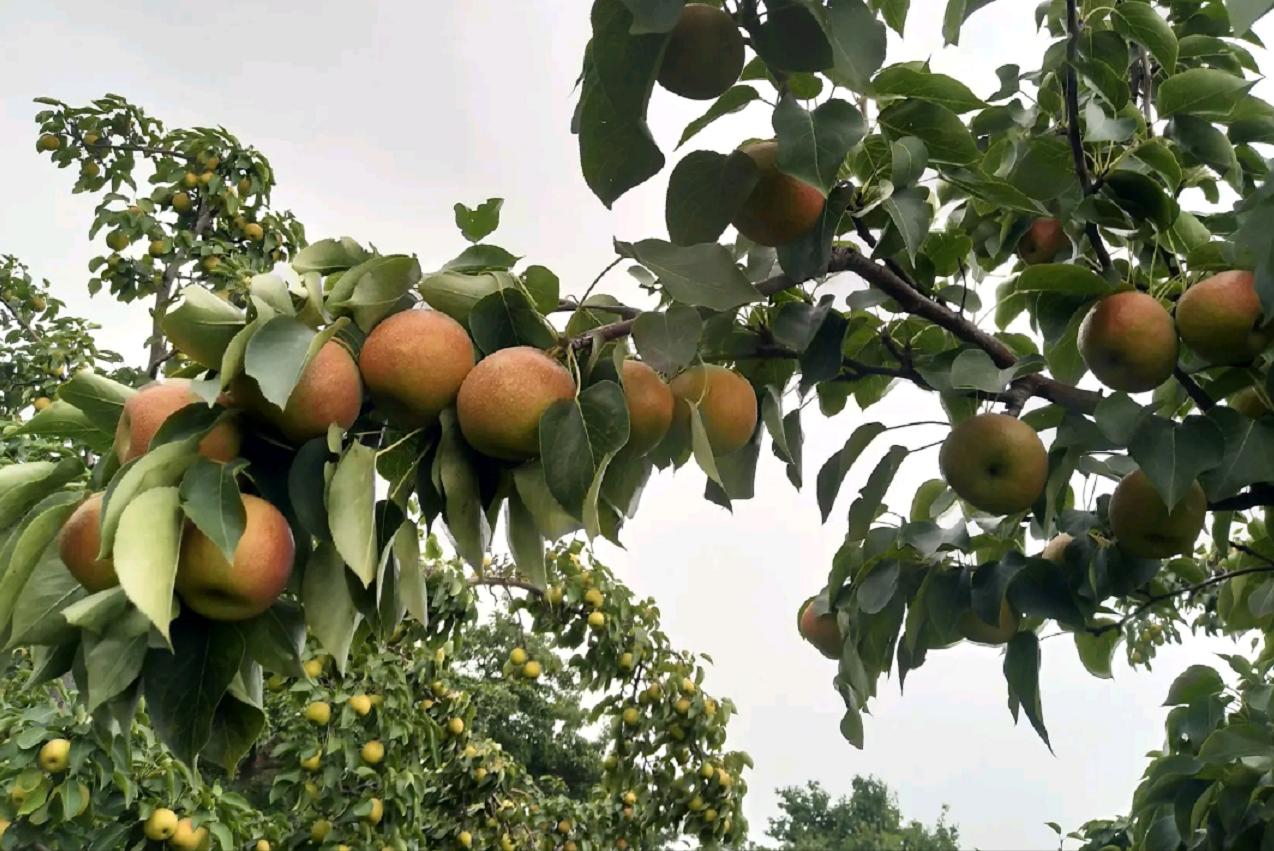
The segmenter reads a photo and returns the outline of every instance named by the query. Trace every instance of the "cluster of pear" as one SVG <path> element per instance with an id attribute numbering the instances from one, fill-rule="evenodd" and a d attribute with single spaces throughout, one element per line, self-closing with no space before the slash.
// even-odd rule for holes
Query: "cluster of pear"
<path id="1" fill-rule="evenodd" d="M 477 452 L 499 461 L 519 463 L 540 455 L 539 419 L 553 403 L 575 397 L 576 384 L 571 372 L 547 352 L 524 346 L 502 349 L 478 360 L 466 328 L 446 314 L 428 309 L 411 309 L 388 316 L 369 333 L 357 358 L 338 340 L 328 340 L 308 363 L 282 409 L 266 400 L 255 380 L 245 374 L 234 377 L 216 402 L 226 411 L 198 444 L 198 452 L 213 461 L 228 462 L 240 453 L 244 427 L 259 427 L 294 445 L 325 436 L 332 425 L 348 430 L 363 411 L 365 394 L 370 397 L 373 415 L 401 429 L 425 428 L 435 424 L 442 410 L 454 405 L 463 437 Z M 266 500 L 245 493 L 242 497 L 247 522 L 231 562 L 192 522 L 183 533 L 175 587 L 184 604 L 207 618 L 239 621 L 263 613 L 286 588 L 295 555 L 295 542 L 284 516 Z M 691 366 L 667 383 L 646 363 L 630 358 L 623 363 L 622 378 L 630 421 L 630 447 L 643 455 L 660 443 L 676 420 L 688 423 L 690 403 L 697 406 L 714 453 L 727 455 L 749 442 L 759 419 L 755 393 L 748 381 L 735 371 L 716 365 Z M 121 464 L 145 456 L 165 422 L 184 407 L 203 403 L 189 380 L 174 378 L 148 384 L 124 402 L 113 445 Z M 69 571 L 91 592 L 111 587 L 119 583 L 112 557 L 102 549 L 101 523 L 104 493 L 95 493 L 79 506 L 60 533 L 59 552 Z"/>
<path id="2" fill-rule="evenodd" d="M 153 842 L 164 842 L 174 851 L 209 851 L 212 846 L 212 837 L 207 827 L 203 826 L 195 827 L 191 818 L 187 817 L 181 818 L 171 808 L 160 807 L 153 810 L 144 822 L 143 829 L 145 837 Z M 268 851 L 268 845 L 260 851 Z"/>
<path id="3" fill-rule="evenodd" d="M 726 92 L 741 76 L 745 58 L 745 41 L 734 19 L 718 6 L 687 2 L 670 34 L 660 64 L 657 80 L 663 88 L 682 97 L 698 100 L 714 99 Z M 820 221 L 825 205 L 825 197 L 820 189 L 780 170 L 778 163 L 778 143 L 768 139 L 747 144 L 740 149 L 756 166 L 756 184 L 731 220 L 739 233 L 756 243 L 771 247 L 793 242 L 811 231 Z"/>

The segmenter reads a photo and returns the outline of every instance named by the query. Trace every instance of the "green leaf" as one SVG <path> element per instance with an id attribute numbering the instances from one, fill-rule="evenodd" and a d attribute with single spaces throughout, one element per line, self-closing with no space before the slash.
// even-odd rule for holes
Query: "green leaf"
<path id="1" fill-rule="evenodd" d="M 711 482 L 722 485 L 722 476 L 717 466 L 716 457 L 700 413 L 698 403 L 688 404 L 690 425 L 691 450 L 696 462 Z"/>
<path id="2" fill-rule="evenodd" d="M 246 317 L 240 309 L 199 286 L 190 286 L 181 291 L 179 304 L 163 313 L 161 328 L 174 347 L 203 366 L 219 369 L 223 354 L 236 334 L 246 325 Z"/>
<path id="3" fill-rule="evenodd" d="M 456 272 L 440 272 L 426 276 L 420 283 L 417 288 L 425 302 L 430 306 L 465 324 L 474 305 L 483 298 L 501 289 L 518 287 L 517 279 L 512 275 L 503 271 L 477 274 L 468 274 Z"/>
<path id="4" fill-rule="evenodd" d="M 481 569 L 490 539 L 491 531 L 482 503 L 475 466 L 476 460 L 464 441 L 459 429 L 454 410 L 449 408 L 441 414 L 442 434 L 435 462 L 436 472 L 435 479 L 441 482 L 445 502 L 444 515 L 446 526 L 458 554 L 477 569 Z"/>
<path id="5" fill-rule="evenodd" d="M 1225 453 L 1217 466 L 1199 477 L 1210 498 L 1217 499 L 1232 495 L 1253 482 L 1274 481 L 1274 426 L 1265 419 L 1253 420 L 1243 416 L 1229 406 L 1217 406 L 1207 413 L 1207 418 L 1220 428 Z"/>
<path id="6" fill-rule="evenodd" d="M 652 311 L 641 313 L 634 322 L 632 336 L 638 352 L 644 361 L 657 371 L 667 375 L 673 375 L 691 363 L 697 351 L 703 324 L 697 311 L 685 305 L 674 303 L 666 312 Z"/>
<path id="7" fill-rule="evenodd" d="M 1074 264 L 1049 263 L 1030 266 L 1019 275 L 1015 287 L 1016 292 L 1033 293 L 1053 293 L 1080 298 L 1088 298 L 1101 296 L 1114 292 L 1111 284 L 1088 268 Z"/>
<path id="8" fill-rule="evenodd" d="M 900 571 L 900 563 L 893 559 L 879 563 L 865 578 L 856 582 L 855 591 L 860 610 L 868 614 L 877 614 L 889 603 L 897 590 Z"/>
<path id="9" fill-rule="evenodd" d="M 847 541 L 861 541 L 867 534 L 888 489 L 902 462 L 911 451 L 906 447 L 895 445 L 879 461 L 849 509 Z"/>
<path id="10" fill-rule="evenodd" d="M 202 757 L 214 763 L 228 774 L 233 775 L 238 764 L 249 752 L 265 727 L 266 717 L 259 701 L 248 697 L 239 686 L 240 680 L 235 680 L 218 705 L 212 721 L 208 740 L 202 751 Z M 223 825 L 217 824 L 209 827 L 214 831 Z M 221 848 L 230 846 L 223 840 Z"/>
<path id="11" fill-rule="evenodd" d="M 682 247 L 660 240 L 648 239 L 635 243 L 616 242 L 617 251 L 640 263 L 658 276 L 659 282 L 676 301 L 693 306 L 700 306 L 722 311 L 729 310 L 760 299 L 760 295 L 737 266 L 732 255 L 725 247 L 715 243 Z"/>
<path id="12" fill-rule="evenodd" d="M 557 275 L 547 268 L 540 265 L 531 265 L 526 268 L 522 274 L 523 285 L 530 297 L 537 310 L 545 315 L 556 308 L 560 297 L 560 281 Z"/>
<path id="13" fill-rule="evenodd" d="M 676 147 L 684 145 L 687 141 L 719 118 L 738 112 L 754 101 L 760 99 L 760 94 L 750 85 L 736 85 L 725 92 L 713 103 L 703 115 L 690 122 L 684 129 Z"/>
<path id="14" fill-rule="evenodd" d="M 1016 721 L 1018 706 L 1024 710 L 1032 726 L 1052 752 L 1051 744 L 1043 720 L 1039 686 L 1040 653 L 1039 638 L 1034 632 L 1024 631 L 1018 633 L 1008 642 L 1003 668 L 1009 691 L 1009 705 Z"/>
<path id="15" fill-rule="evenodd" d="M 1164 118 L 1179 114 L 1187 114 L 1224 119 L 1255 82 L 1210 68 L 1190 68 L 1173 75 L 1160 84 L 1155 94 L 1155 102 L 1160 117 Z"/>
<path id="16" fill-rule="evenodd" d="M 1225 4 L 1231 24 L 1232 32 L 1235 37 L 1240 37 L 1249 31 L 1254 23 L 1274 8 L 1274 0 L 1226 0 Z"/>
<path id="17" fill-rule="evenodd" d="M 831 46 L 834 63 L 833 69 L 829 75 L 835 82 L 862 94 L 869 93 L 871 77 L 882 65 L 886 54 L 887 35 L 885 27 L 861 0 L 830 0 L 825 13 L 824 30 Z"/>
<path id="18" fill-rule="evenodd" d="M 1156 181 L 1147 175 L 1120 169 L 1107 175 L 1102 191 L 1131 216 L 1134 221 L 1148 220 L 1161 230 L 1171 227 L 1179 215 L 1180 208 L 1176 200 L 1166 193 Z"/>
<path id="19" fill-rule="evenodd" d="M 84 661 L 87 682 L 86 707 L 90 713 L 121 693 L 133 683 L 142 672 L 148 649 L 150 622 L 139 610 L 129 610 L 126 614 L 108 624 L 100 636 L 87 635 L 84 640 Z"/>
<path id="20" fill-rule="evenodd" d="M 244 638 L 234 625 L 217 623 L 186 616 L 173 624 L 171 648 L 152 648 L 146 656 L 143 676 L 143 690 L 151 723 L 159 737 L 189 767 L 209 739 L 216 709 L 231 682 L 238 672 L 245 653 Z"/>
<path id="21" fill-rule="evenodd" d="M 773 0 L 767 4 L 765 18 L 751 35 L 754 48 L 759 57 L 769 69 L 790 72 L 819 72 L 833 66 L 834 57 L 823 24 L 806 4 L 792 0 Z"/>
<path id="22" fill-rule="evenodd" d="M 373 259 L 344 273 L 328 295 L 326 305 L 333 315 L 350 315 L 363 332 L 369 332 L 379 322 L 402 305 L 404 297 L 420 283 L 422 277 L 419 262 L 415 257 L 404 255 L 390 255 Z M 471 246 L 467 253 L 486 246 Z"/>
<path id="23" fill-rule="evenodd" d="M 149 489 L 159 487 L 174 487 L 179 483 L 185 472 L 199 457 L 196 447 L 197 437 L 176 442 L 165 443 L 155 447 L 139 458 L 124 465 L 115 476 L 106 490 L 102 512 L 102 538 L 99 558 L 111 555 L 121 515 L 132 500 Z"/>
<path id="24" fill-rule="evenodd" d="M 291 262 L 292 267 L 299 273 L 316 272 L 326 274 L 352 268 L 370 259 L 372 255 L 351 238 L 343 237 L 338 239 L 325 239 L 311 244 L 300 250 Z"/>
<path id="25" fill-rule="evenodd" d="M 871 0 L 871 5 L 874 10 L 881 13 L 887 25 L 900 36 L 904 35 L 905 24 L 911 0 Z"/>
<path id="26" fill-rule="evenodd" d="M 181 505 L 184 513 L 219 549 L 228 562 L 233 562 L 235 550 L 246 525 L 246 515 L 236 477 L 240 465 L 217 463 L 201 457 L 184 474 L 180 488 Z"/>
<path id="27" fill-rule="evenodd" d="M 414 523 L 407 521 L 402 524 L 395 533 L 391 546 L 394 558 L 399 568 L 399 590 L 408 612 L 420 623 L 427 626 L 429 622 L 428 611 L 428 597 L 426 579 L 426 568 L 421 560 L 419 530 Z"/>
<path id="28" fill-rule="evenodd" d="M 1169 509 L 1174 508 L 1186 495 L 1200 474 L 1215 467 L 1223 457 L 1222 432 L 1214 422 L 1201 416 L 1188 417 L 1179 423 L 1157 416 L 1143 418 L 1128 445 L 1130 456 L 1137 462 Z"/>
<path id="29" fill-rule="evenodd" d="M 516 490 L 508 496 L 506 527 L 509 548 L 520 574 L 537 587 L 542 588 L 547 584 L 545 561 L 544 538 L 537 526 L 533 515 Z"/>
<path id="30" fill-rule="evenodd" d="M 360 617 L 346 581 L 346 566 L 334 546 L 326 542 L 319 542 L 307 561 L 302 583 L 301 594 L 306 624 L 324 650 L 333 657 L 338 670 L 345 672 L 349 651 Z"/>
<path id="31" fill-rule="evenodd" d="M 443 265 L 441 271 L 445 272 L 476 273 L 496 271 L 506 271 L 516 264 L 519 258 L 501 247 L 485 244 L 476 244 L 468 247 L 454 258 Z"/>
<path id="32" fill-rule="evenodd" d="M 1168 706 L 1192 704 L 1202 698 L 1218 694 L 1224 690 L 1225 685 L 1219 673 L 1209 666 L 1197 664 L 1189 667 L 1173 681 L 1163 705 Z"/>
<path id="33" fill-rule="evenodd" d="M 168 640 L 175 579 L 180 548 L 183 520 L 181 512 L 179 490 L 175 487 L 156 487 L 145 491 L 130 501 L 120 517 L 113 555 L 116 573 L 128 598 L 148 619 L 164 637 Z"/>
<path id="34" fill-rule="evenodd" d="M 63 613 L 66 608 L 86 596 L 86 592 L 69 572 L 59 557 L 55 539 L 45 548 L 20 594 L 14 609 L 8 647 L 23 645 L 56 645 L 75 638 L 76 629 L 68 623 Z"/>
<path id="35" fill-rule="evenodd" d="M 494 231 L 499 226 L 500 214 L 503 203 L 503 198 L 489 198 L 475 209 L 471 209 L 460 203 L 454 204 L 455 222 L 465 239 L 472 243 L 476 243 Z"/>
<path id="36" fill-rule="evenodd" d="M 83 473 L 83 464 L 76 459 L 65 459 L 58 462 L 47 461 L 31 462 L 0 466 L 0 530 L 5 530 L 17 523 L 30 507 L 54 492 Z"/>
<path id="37" fill-rule="evenodd" d="M 979 98 L 963 83 L 947 75 L 932 72 L 926 67 L 921 67 L 913 63 L 893 65 L 882 69 L 871 83 L 876 95 L 908 97 L 931 102 L 944 107 L 955 113 L 961 113 L 986 107 L 986 103 Z"/>
<path id="38" fill-rule="evenodd" d="M 671 240 L 676 244 L 686 246 L 704 242 L 716 242 L 756 185 L 758 170 L 750 157 L 738 150 L 727 156 L 713 151 L 695 151 L 686 155 L 673 170 L 669 178 L 665 206 L 665 220 Z"/>
<path id="39" fill-rule="evenodd" d="M 1055 136 L 1040 136 L 1030 140 L 1008 176 L 1008 181 L 1028 196 L 1039 201 L 1049 201 L 1063 194 L 1077 186 L 1070 146 L 1065 140 Z"/>
<path id="40" fill-rule="evenodd" d="M 1115 650 L 1123 636 L 1119 629 L 1109 629 L 1097 635 L 1083 630 L 1075 632 L 1074 639 L 1078 655 L 1086 670 L 1095 677 L 1109 679 L 1113 677 L 1111 666 Z M 1096 621 L 1095 626 L 1102 626 L 1105 621 Z"/>
<path id="41" fill-rule="evenodd" d="M 826 270 L 831 254 L 832 244 L 838 233 L 844 212 L 855 196 L 855 189 L 847 184 L 837 186 L 829 195 L 817 223 L 803 237 L 777 248 L 777 257 L 784 272 L 795 280 L 803 280 L 820 275 Z"/>
<path id="42" fill-rule="evenodd" d="M 255 380 L 266 400 L 281 409 L 286 406 L 287 401 L 305 369 L 312 343 L 316 337 L 315 332 L 298 319 L 288 316 L 276 316 L 260 326 L 247 343 L 244 361 L 245 373 Z"/>
<path id="43" fill-rule="evenodd" d="M 89 633 L 100 634 L 116 621 L 128 606 L 127 597 L 122 588 L 117 586 L 92 594 L 68 606 L 62 611 L 62 615 L 68 623 Z"/>
<path id="44" fill-rule="evenodd" d="M 332 540 L 338 552 L 366 588 L 375 577 L 379 558 L 374 517 L 375 495 L 375 450 L 360 443 L 352 443 L 337 464 L 326 494 L 326 503 Z"/>
<path id="45" fill-rule="evenodd" d="M 59 530 L 82 499 L 82 494 L 77 492 L 62 492 L 47 496 L 33 507 L 0 551 L 0 635 L 8 627 L 22 592 L 46 550 L 55 539 Z"/>
<path id="46" fill-rule="evenodd" d="M 896 191 L 919 180 L 928 165 L 928 153 L 922 141 L 915 137 L 906 137 L 891 142 L 891 167 L 890 180 Z"/>
<path id="47" fill-rule="evenodd" d="M 326 438 L 315 438 L 303 444 L 297 452 L 288 473 L 287 487 L 289 499 L 296 516 L 304 530 L 314 537 L 330 540 L 329 523 L 325 500 L 326 489 L 329 479 L 326 473 L 329 455 Z"/>
<path id="48" fill-rule="evenodd" d="M 942 27 L 942 32 L 945 45 L 958 45 L 962 24 L 977 10 L 989 4 L 993 0 L 948 0 L 944 13 Z"/>
<path id="49" fill-rule="evenodd" d="M 929 202 L 929 190 L 925 187 L 908 187 L 895 192 L 882 203 L 882 207 L 889 216 L 894 226 L 902 238 L 909 258 L 913 263 L 925 240 L 932 222 L 933 210 Z"/>
<path id="50" fill-rule="evenodd" d="M 132 388 L 86 369 L 78 372 L 58 389 L 58 397 L 80 409 L 99 430 L 113 435 L 125 401 L 137 391 Z"/>
<path id="51" fill-rule="evenodd" d="M 551 348 L 557 341 L 557 333 L 538 311 L 524 292 L 516 287 L 499 290 L 485 297 L 474 305 L 468 319 L 468 325 L 474 339 L 482 353 L 489 354 L 499 349 L 516 346 L 529 346 L 539 349 Z"/>
<path id="52" fill-rule="evenodd" d="M 1212 765 L 1225 764 L 1247 758 L 1267 758 L 1274 745 L 1270 736 L 1268 724 L 1259 724 L 1251 722 L 1239 722 L 1218 730 L 1210 734 L 1200 747 L 1199 758 Z"/>
<path id="53" fill-rule="evenodd" d="M 919 99 L 908 99 L 885 108 L 879 116 L 880 124 L 895 139 L 911 136 L 917 137 L 924 142 L 932 162 L 965 166 L 978 160 L 978 151 L 972 135 L 957 115 L 945 107 Z"/>
<path id="54" fill-rule="evenodd" d="M 577 114 L 581 167 L 586 183 L 607 208 L 627 191 L 657 173 L 664 166 L 664 158 L 654 141 L 646 120 L 646 110 L 667 36 L 662 34 L 632 35 L 633 16 L 620 0 L 595 0 L 591 13 L 592 37 L 587 50 L 582 88 Z"/>
<path id="55" fill-rule="evenodd" d="M 577 399 L 557 401 L 546 410 L 541 419 L 539 429 L 543 470 L 548 489 L 558 504 L 574 517 L 582 520 L 585 502 L 595 474 L 595 461 L 583 412 Z"/>
<path id="56" fill-rule="evenodd" d="M 59 437 L 86 444 L 96 452 L 103 454 L 111 448 L 114 436 L 102 431 L 79 409 L 67 402 L 57 398 L 48 408 L 38 412 L 13 433 L 26 435 Z"/>
<path id="57" fill-rule="evenodd" d="M 849 152 L 865 136 L 866 124 L 860 111 L 848 102 L 838 99 L 828 100 L 810 112 L 800 105 L 794 97 L 787 95 L 780 100 L 773 113 L 773 124 L 778 145 L 777 161 L 779 169 L 827 192 L 837 181 L 839 173 Z"/>
<path id="58" fill-rule="evenodd" d="M 1111 24 L 1114 31 L 1143 45 L 1159 63 L 1169 75 L 1175 70 L 1178 52 L 1178 40 L 1171 26 L 1154 9 L 1149 3 L 1130 0 L 1114 7 L 1111 11 Z"/>
<path id="59" fill-rule="evenodd" d="M 874 422 L 858 425 L 843 447 L 832 455 L 819 470 L 816 482 L 816 494 L 823 522 L 827 521 L 842 483 L 849 470 L 863 452 L 877 436 L 885 430 L 884 424 Z"/>

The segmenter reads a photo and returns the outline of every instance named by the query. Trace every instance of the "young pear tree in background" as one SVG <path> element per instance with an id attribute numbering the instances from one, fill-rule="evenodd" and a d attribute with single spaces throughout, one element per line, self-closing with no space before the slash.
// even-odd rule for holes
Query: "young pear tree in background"
<path id="1" fill-rule="evenodd" d="M 1274 138 L 1274 107 L 1254 95 L 1253 23 L 1273 5 L 1265 0 L 1053 0 L 1035 5 L 949 0 L 941 26 L 948 43 L 999 15 L 1030 14 L 1051 40 L 1038 68 L 1000 67 L 998 90 L 983 93 L 911 56 L 887 56 L 887 30 L 914 28 L 907 0 L 739 0 L 718 5 L 662 0 L 595 0 L 573 124 L 584 180 L 607 206 L 669 164 L 645 117 L 651 96 L 703 99 L 706 111 L 674 143 L 679 148 L 721 115 L 743 112 L 756 129 L 732 151 L 690 150 L 670 168 L 664 235 L 614 243 L 651 296 L 646 306 L 619 304 L 598 279 L 580 299 L 564 297 L 557 276 L 485 240 L 498 224 L 499 200 L 455 211 L 468 248 L 436 271 L 345 237 L 305 245 L 298 227 L 265 207 L 268 165 L 220 131 L 166 134 L 129 105 L 108 98 L 85 111 L 50 102 L 36 147 L 80 170 L 79 189 L 112 187 L 98 220 L 116 254 L 98 259 L 119 298 L 154 297 L 149 374 L 165 381 L 139 391 L 96 373 L 76 373 L 56 394 L 112 448 L 88 456 L 11 465 L 0 472 L 0 628 L 9 631 L 48 582 L 63 582 L 85 607 L 122 604 L 147 630 L 99 710 L 127 719 L 139 694 L 157 734 L 187 766 L 247 750 L 260 732 L 242 722 L 261 677 L 297 660 L 278 623 L 305 628 L 342 665 L 360 628 L 389 636 L 406 614 L 423 623 L 431 607 L 419 550 L 422 529 L 440 528 L 480 582 L 495 531 L 503 531 L 519 575 L 501 579 L 525 605 L 569 606 L 533 611 L 532 628 L 591 651 L 586 688 L 628 669 L 637 688 L 613 700 L 617 766 L 630 752 L 626 726 L 644 728 L 643 705 L 659 707 L 665 745 L 713 733 L 722 708 L 704 697 L 685 660 L 649 671 L 602 589 L 554 584 L 563 551 L 545 547 L 572 535 L 620 541 L 651 471 L 695 463 L 707 476 L 705 499 L 722 506 L 758 496 L 753 480 L 763 442 L 803 487 L 802 420 L 854 407 L 862 416 L 812 480 L 824 522 L 834 514 L 842 481 L 861 458 L 874 465 L 835 530 L 845 541 L 795 625 L 836 667 L 845 739 L 861 747 L 864 711 L 886 672 L 904 676 L 960 640 L 1002 647 L 1009 708 L 1047 742 L 1039 636 L 1067 632 L 1087 669 L 1106 678 L 1121 643 L 1135 665 L 1191 628 L 1261 639 L 1274 619 L 1274 548 L 1262 510 L 1274 500 L 1274 435 L 1269 368 L 1273 202 L 1262 147 Z M 1255 846 L 1271 822 L 1269 646 L 1229 661 L 1243 688 L 1231 691 L 1210 667 L 1183 672 L 1170 694 L 1169 740 L 1122 824 L 1132 848 L 1221 848 Z M 656 774 L 683 791 L 664 822 L 709 842 L 740 842 L 747 827 L 704 795 L 714 789 L 731 802 L 739 765 L 692 764 Z M 69 626 L 38 645 L 38 670 L 81 677 L 93 702 L 92 634 Z M 870 408 L 903 384 L 925 394 L 930 411 L 904 423 L 871 417 Z M 138 152 L 152 158 L 156 190 L 149 199 L 114 198 Z M 908 495 L 889 486 L 902 468 L 935 464 L 942 474 Z M 574 836 L 570 818 L 548 845 L 582 848 L 609 835 Z M 454 842 L 492 841 L 465 826 Z"/>

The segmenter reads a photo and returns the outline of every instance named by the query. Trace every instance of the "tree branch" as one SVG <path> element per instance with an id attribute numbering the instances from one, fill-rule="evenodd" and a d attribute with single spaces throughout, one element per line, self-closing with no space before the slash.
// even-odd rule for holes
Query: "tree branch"
<path id="1" fill-rule="evenodd" d="M 26 333 L 35 340 L 38 341 L 42 339 L 42 335 L 26 320 L 22 317 L 15 307 L 2 297 L 0 297 L 0 303 Z"/>
<path id="2" fill-rule="evenodd" d="M 1266 483 L 1257 483 L 1250 486 L 1248 490 L 1239 494 L 1209 503 L 1208 508 L 1212 511 L 1230 511 L 1243 510 L 1270 505 L 1274 505 L 1274 484 Z"/>
<path id="3" fill-rule="evenodd" d="M 468 579 L 468 585 L 472 587 L 487 586 L 485 587 L 511 588 L 525 591 L 541 597 L 546 591 L 529 582 L 511 577 L 499 576 L 473 576 Z"/>
<path id="4" fill-rule="evenodd" d="M 1201 412 L 1205 412 L 1213 408 L 1216 403 L 1196 381 L 1177 364 L 1173 371 L 1174 377 Z"/>
<path id="5" fill-rule="evenodd" d="M 1085 196 L 1092 194 L 1093 187 L 1087 166 L 1079 124 L 1078 83 L 1076 65 L 1080 27 L 1076 0 L 1066 0 L 1068 37 L 1067 46 L 1067 65 L 1065 79 L 1065 102 L 1067 117 L 1067 135 L 1070 145 L 1076 173 Z M 1111 269 L 1112 262 L 1096 225 L 1089 221 L 1084 230 L 1104 272 Z"/>
<path id="6" fill-rule="evenodd" d="M 152 331 L 149 348 L 147 373 L 153 379 L 157 377 L 162 364 L 171 357 L 171 353 L 166 351 L 161 325 L 172 294 L 173 287 L 182 266 L 188 259 L 188 253 L 185 247 L 176 248 L 174 256 L 166 266 L 160 287 L 156 293 L 155 306 L 152 312 Z M 200 240 L 211 223 L 212 209 L 206 196 L 201 195 L 198 212 L 193 232 L 195 241 Z"/>

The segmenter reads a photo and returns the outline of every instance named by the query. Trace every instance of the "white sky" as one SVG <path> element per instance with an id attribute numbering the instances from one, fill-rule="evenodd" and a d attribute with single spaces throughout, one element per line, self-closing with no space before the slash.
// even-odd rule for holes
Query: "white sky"
<path id="1" fill-rule="evenodd" d="M 36 157 L 32 97 L 46 94 L 77 104 L 109 91 L 123 94 L 172 126 L 221 125 L 268 154 L 279 177 L 276 206 L 294 209 L 313 239 L 348 234 L 386 251 L 418 253 L 425 268 L 434 268 L 463 248 L 450 206 L 502 195 L 508 200 L 494 241 L 558 272 L 567 292 L 579 293 L 611 257 L 610 240 L 663 236 L 662 204 L 667 171 L 605 211 L 584 186 L 569 130 L 574 84 L 588 32 L 588 0 L 372 2 L 333 0 L 199 3 L 124 0 L 114 3 L 0 4 L 0 31 L 8 35 L 0 61 L 0 176 L 7 202 L 0 210 L 0 251 L 23 258 L 73 309 L 103 324 L 102 343 L 137 358 L 148 326 L 143 312 L 86 296 L 91 199 L 68 194 L 74 176 Z M 866 723 L 866 751 L 853 750 L 838 735 L 841 701 L 830 685 L 836 667 L 798 640 L 793 616 L 800 601 L 823 585 L 851 497 L 888 441 L 850 474 L 828 528 L 821 528 L 811 486 L 818 468 L 864 417 L 852 409 L 827 422 L 810 408 L 805 420 L 806 493 L 795 494 L 765 447 L 754 501 L 737 505 L 733 516 L 702 500 L 703 475 L 691 467 L 651 482 L 638 517 L 625 529 L 627 553 L 608 546 L 602 554 L 632 587 L 657 599 L 673 642 L 714 657 L 707 686 L 739 704 L 731 741 L 756 759 L 747 809 L 757 840 L 775 809 L 774 787 L 818 779 L 835 793 L 847 792 L 854 773 L 875 773 L 898 792 L 905 815 L 930 822 L 947 802 L 968 846 L 1014 850 L 1057 847 L 1048 819 L 1070 830 L 1085 820 L 1125 811 L 1148 750 L 1159 747 L 1166 685 L 1185 667 L 1231 645 L 1200 641 L 1160 656 L 1153 673 L 1131 672 L 1119 661 L 1114 683 L 1086 675 L 1066 638 L 1044 641 L 1042 704 L 1057 755 L 1052 758 L 1027 725 L 1012 727 L 997 650 L 965 646 L 931 654 L 926 666 L 909 677 L 905 699 L 886 681 Z M 987 95 L 998 86 L 992 70 L 1008 61 L 1035 68 L 1044 46 L 1033 32 L 1030 2 L 1004 0 L 974 15 L 960 49 L 941 49 L 941 0 L 913 0 L 907 40 L 891 42 L 889 62 L 927 57 Z M 768 109 L 759 105 L 702 133 L 689 147 L 729 150 L 739 139 L 768 134 Z M 651 112 L 655 133 L 667 152 L 685 124 L 705 107 L 656 90 Z M 901 390 L 869 414 L 891 422 L 933 418 L 924 396 Z M 937 474 L 933 450 L 904 464 L 891 503 L 905 507 L 917 482 Z M 942 435 L 915 428 L 901 434 L 915 447 Z M 610 291 L 634 299 L 618 270 Z"/>

